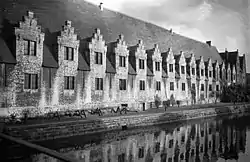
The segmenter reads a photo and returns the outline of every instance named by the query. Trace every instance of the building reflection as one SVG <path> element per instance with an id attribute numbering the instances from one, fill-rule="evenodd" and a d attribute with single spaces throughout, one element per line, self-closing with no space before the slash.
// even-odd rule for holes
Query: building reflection
<path id="1" fill-rule="evenodd" d="M 191 161 L 216 161 L 220 157 L 226 159 L 233 159 L 237 160 L 240 152 L 245 152 L 246 136 L 246 128 L 242 128 L 233 123 L 227 123 L 220 121 L 205 122 L 198 124 L 188 125 L 176 128 L 170 132 L 166 130 L 152 133 L 148 133 L 141 135 L 131 136 L 126 139 L 112 142 L 107 144 L 102 144 L 90 147 L 84 150 L 75 150 L 66 154 L 86 162 L 151 162 L 158 162 Z"/>

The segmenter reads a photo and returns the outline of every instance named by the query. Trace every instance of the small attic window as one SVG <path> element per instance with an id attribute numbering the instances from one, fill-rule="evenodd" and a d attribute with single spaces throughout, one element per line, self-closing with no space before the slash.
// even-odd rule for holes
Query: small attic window
<path id="1" fill-rule="evenodd" d="M 103 11 L 103 4 L 102 1 L 99 5 L 100 10 Z"/>

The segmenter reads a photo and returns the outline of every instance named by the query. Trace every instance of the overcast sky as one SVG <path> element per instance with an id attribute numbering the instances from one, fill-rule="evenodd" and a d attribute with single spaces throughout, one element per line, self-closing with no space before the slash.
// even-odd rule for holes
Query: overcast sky
<path id="1" fill-rule="evenodd" d="M 234 50 L 239 49 L 240 53 L 245 53 L 249 52 L 250 41 L 249 40 L 250 33 L 249 26 L 249 19 L 250 11 L 248 8 L 249 4 L 248 0 L 86 0 L 88 1 L 97 4 L 104 2 L 104 7 L 121 12 L 131 16 L 136 17 L 148 21 L 166 28 L 172 28 L 174 32 L 178 33 L 191 38 L 202 41 L 211 40 L 213 45 L 217 47 L 219 51 L 224 51 L 226 47 L 229 50 Z M 250 55 L 248 60 L 250 61 Z M 250 65 L 249 67 L 249 73 L 250 71 Z"/>

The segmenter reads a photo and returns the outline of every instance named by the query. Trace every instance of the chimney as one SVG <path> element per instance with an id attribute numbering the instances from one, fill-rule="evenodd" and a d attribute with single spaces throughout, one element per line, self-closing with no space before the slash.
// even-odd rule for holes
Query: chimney
<path id="1" fill-rule="evenodd" d="M 99 5 L 100 10 L 103 11 L 103 4 L 102 1 Z"/>
<path id="2" fill-rule="evenodd" d="M 27 16 L 32 19 L 33 17 L 34 19 L 34 13 L 31 11 L 27 11 Z"/>
<path id="3" fill-rule="evenodd" d="M 206 45 L 207 43 L 210 47 L 211 45 L 211 41 L 206 41 Z"/>
<path id="4" fill-rule="evenodd" d="M 66 20 L 65 23 L 65 24 L 67 27 L 71 27 L 71 21 L 70 20 Z"/>

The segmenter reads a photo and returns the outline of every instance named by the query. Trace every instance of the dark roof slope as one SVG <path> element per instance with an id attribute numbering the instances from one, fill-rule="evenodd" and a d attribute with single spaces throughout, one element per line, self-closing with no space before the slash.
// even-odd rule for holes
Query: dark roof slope
<path id="1" fill-rule="evenodd" d="M 37 1 L 31 0 L 26 0 L 18 1 L 10 0 L 8 1 L 0 1 L 0 6 L 4 9 L 0 11 L 0 17 L 2 15 L 8 19 L 16 22 L 21 20 L 22 16 L 29 10 L 33 11 L 38 19 L 38 24 L 52 32 L 60 30 L 65 20 L 71 20 L 77 34 L 84 38 L 91 36 L 95 28 L 100 28 L 105 40 L 109 42 L 116 40 L 118 35 L 121 33 L 126 36 L 124 38 L 128 45 L 130 46 L 138 43 L 138 39 L 142 39 L 146 48 L 152 48 L 154 44 L 158 44 L 161 51 L 167 51 L 169 47 L 172 47 L 174 53 L 179 53 L 179 51 L 193 53 L 197 58 L 202 55 L 205 60 L 209 57 L 221 61 L 221 59 L 216 48 L 195 40 L 176 34 L 170 31 L 155 25 L 127 16 L 123 14 L 105 9 L 102 12 L 97 6 L 84 1 L 76 1 L 42 0 Z"/>
<path id="2" fill-rule="evenodd" d="M 4 40 L 0 37 L 0 63 L 6 63 L 15 64 L 16 62 L 16 61 L 13 54 L 12 55 L 11 51 Z"/>
<path id="3" fill-rule="evenodd" d="M 45 67 L 58 68 L 58 64 L 54 57 L 53 56 L 49 48 L 45 43 L 43 46 L 44 49 L 42 50 L 44 51 L 43 56 L 43 62 L 42 66 Z"/>

